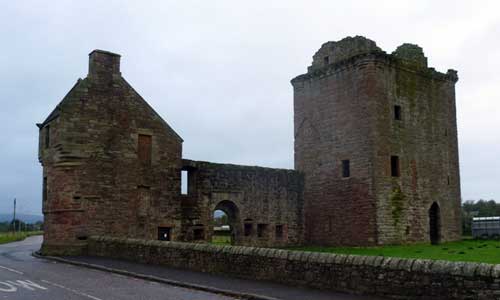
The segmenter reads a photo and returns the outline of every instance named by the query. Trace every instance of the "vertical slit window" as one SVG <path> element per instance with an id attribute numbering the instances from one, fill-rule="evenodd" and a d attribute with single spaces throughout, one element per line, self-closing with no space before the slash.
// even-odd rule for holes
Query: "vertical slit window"
<path id="1" fill-rule="evenodd" d="M 182 170 L 181 173 L 181 194 L 183 195 L 187 195 L 189 190 L 188 179 L 188 171 L 186 170 Z"/>
<path id="2" fill-rule="evenodd" d="M 399 177 L 400 175 L 400 166 L 399 157 L 397 156 L 391 156 L 391 173 L 392 177 Z"/>
<path id="3" fill-rule="evenodd" d="M 402 116 L 401 107 L 402 106 L 396 105 L 394 107 L 394 119 L 397 120 L 402 120 Z"/>
<path id="4" fill-rule="evenodd" d="M 47 177 L 43 177 L 43 183 L 42 194 L 42 198 L 43 202 L 47 201 Z"/>
<path id="5" fill-rule="evenodd" d="M 342 176 L 345 177 L 350 177 L 350 161 L 348 160 L 342 160 Z"/>

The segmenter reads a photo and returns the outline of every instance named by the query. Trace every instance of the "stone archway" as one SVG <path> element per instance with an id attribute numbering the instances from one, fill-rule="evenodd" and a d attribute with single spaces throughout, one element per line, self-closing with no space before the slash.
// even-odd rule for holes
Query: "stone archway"
<path id="1" fill-rule="evenodd" d="M 440 208 L 439 206 L 435 201 L 431 206 L 428 213 L 429 215 L 429 231 L 431 244 L 439 244 L 441 239 L 441 223 Z"/>
<path id="2" fill-rule="evenodd" d="M 237 244 L 240 240 L 241 230 L 240 213 L 238 208 L 234 202 L 227 200 L 223 200 L 218 203 L 212 211 L 212 213 L 218 210 L 222 211 L 227 215 L 230 228 L 231 245 Z"/>

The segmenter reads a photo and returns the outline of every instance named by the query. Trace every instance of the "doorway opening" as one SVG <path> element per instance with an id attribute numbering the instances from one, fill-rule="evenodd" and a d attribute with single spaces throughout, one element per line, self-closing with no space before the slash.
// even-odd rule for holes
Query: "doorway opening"
<path id="1" fill-rule="evenodd" d="M 219 244 L 235 244 L 238 236 L 239 230 L 238 226 L 239 222 L 239 213 L 238 209 L 234 203 L 230 201 L 225 200 L 218 203 L 213 212 L 213 224 L 212 243 Z"/>
<path id="2" fill-rule="evenodd" d="M 439 206 L 435 201 L 431 206 L 429 210 L 429 226 L 430 238 L 431 244 L 435 245 L 440 243 L 441 235 L 440 229 L 441 225 L 440 214 L 440 210 Z"/>

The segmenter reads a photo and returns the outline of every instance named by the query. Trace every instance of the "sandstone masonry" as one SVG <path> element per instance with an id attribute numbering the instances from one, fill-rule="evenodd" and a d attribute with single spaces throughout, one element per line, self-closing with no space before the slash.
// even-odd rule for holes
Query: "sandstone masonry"
<path id="1" fill-rule="evenodd" d="M 361 36 L 324 44 L 315 55 L 307 73 L 294 78 L 295 170 L 288 170 L 193 161 L 182 158 L 182 139 L 126 81 L 120 73 L 120 55 L 96 49 L 89 54 L 89 72 L 86 78 L 81 78 L 39 127 L 39 159 L 43 167 L 43 210 L 45 217 L 45 230 L 42 251 L 46 254 L 78 254 L 85 250 L 91 235 L 154 240 L 207 242 L 211 240 L 214 222 L 213 211 L 221 209 L 229 216 L 233 244 L 269 247 L 305 244 L 356 245 L 449 241 L 460 237 L 460 189 L 454 85 L 457 80 L 456 72 L 450 69 L 445 75 L 427 67 L 427 60 L 419 46 L 404 44 L 391 54 L 384 53 L 374 42 Z M 188 193 L 181 193 L 181 174 L 187 172 Z"/>
<path id="2" fill-rule="evenodd" d="M 475 300 L 500 300 L 500 265 L 478 263 L 439 261 L 416 259 L 407 259 L 373 256 L 344 255 L 329 253 L 307 252 L 251 247 L 152 241 L 103 237 L 91 237 L 88 249 L 90 255 L 116 258 L 191 270 L 228 275 L 245 278 L 271 281 L 298 286 L 388 297 L 395 299 L 441 300 L 446 299 Z"/>
<path id="3" fill-rule="evenodd" d="M 315 55 L 307 73 L 294 78 L 295 168 L 305 174 L 305 235 L 307 243 L 335 245 L 370 245 L 428 241 L 434 242 L 460 239 L 460 187 L 455 100 L 456 71 L 450 70 L 445 74 L 429 69 L 422 49 L 416 45 L 404 44 L 391 54 L 384 53 L 373 41 L 358 36 L 324 44 Z"/>
<path id="4" fill-rule="evenodd" d="M 120 55 L 95 49 L 89 56 L 89 75 L 84 79 L 80 79 L 44 122 L 40 124 L 39 157 L 43 167 L 43 212 L 46 219 L 42 252 L 46 254 L 79 254 L 86 248 L 88 235 L 100 235 L 182 241 L 210 241 L 214 224 L 213 213 L 216 208 L 225 211 L 230 218 L 234 243 L 267 246 L 283 246 L 302 243 L 303 215 L 303 176 L 297 171 L 219 164 L 182 160 L 182 139 L 120 75 Z M 181 194 L 181 173 L 184 169 L 188 174 L 188 195 Z"/>

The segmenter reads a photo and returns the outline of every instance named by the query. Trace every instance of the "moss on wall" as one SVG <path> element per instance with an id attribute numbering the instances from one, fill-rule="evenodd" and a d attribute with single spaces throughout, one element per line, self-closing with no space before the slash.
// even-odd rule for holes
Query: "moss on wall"
<path id="1" fill-rule="evenodd" d="M 400 186 L 396 186 L 392 191 L 389 197 L 391 207 L 392 217 L 395 226 L 399 225 L 401 221 L 401 217 L 403 212 L 405 197 L 404 193 L 402 192 Z"/>

